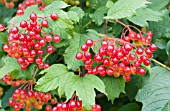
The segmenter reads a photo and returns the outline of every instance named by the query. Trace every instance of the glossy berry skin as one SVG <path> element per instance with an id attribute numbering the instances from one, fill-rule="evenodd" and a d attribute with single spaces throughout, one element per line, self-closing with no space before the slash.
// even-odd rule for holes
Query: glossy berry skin
<path id="1" fill-rule="evenodd" d="M 47 20 L 43 20 L 41 23 L 42 27 L 48 27 L 48 21 Z"/>
<path id="2" fill-rule="evenodd" d="M 30 15 L 30 19 L 33 21 L 36 21 L 37 17 L 37 15 L 36 14 L 32 12 Z"/>
<path id="3" fill-rule="evenodd" d="M 84 44 L 81 46 L 81 50 L 84 51 L 84 52 L 88 50 L 88 46 L 85 44 Z"/>
<path id="4" fill-rule="evenodd" d="M 125 43 L 124 48 L 126 51 L 131 51 L 132 50 L 132 46 L 130 44 L 126 44 Z"/>
<path id="5" fill-rule="evenodd" d="M 144 75 L 146 72 L 144 68 L 139 68 L 137 72 L 138 72 L 139 75 Z"/>
<path id="6" fill-rule="evenodd" d="M 157 46 L 155 44 L 151 44 L 150 47 L 151 52 L 152 51 L 156 51 L 157 50 Z"/>
<path id="7" fill-rule="evenodd" d="M 89 40 L 86 40 L 86 44 L 89 48 L 90 47 L 93 45 L 93 41 L 91 39 L 87 39 Z"/>
<path id="8" fill-rule="evenodd" d="M 76 55 L 76 59 L 79 60 L 81 60 L 83 58 L 83 54 L 80 52 L 79 51 Z"/>
<path id="9" fill-rule="evenodd" d="M 8 102 L 9 106 L 14 106 L 15 105 L 15 101 L 13 100 L 9 100 Z"/>
<path id="10" fill-rule="evenodd" d="M 49 53 L 53 53 L 54 51 L 54 47 L 52 46 L 48 46 L 46 49 L 47 52 Z"/>
<path id="11" fill-rule="evenodd" d="M 27 21 L 23 21 L 21 22 L 20 23 L 20 27 L 22 28 L 26 28 L 27 26 Z"/>
<path id="12" fill-rule="evenodd" d="M 57 20 L 58 18 L 58 14 L 54 13 L 53 12 L 50 16 L 52 20 Z"/>
<path id="13" fill-rule="evenodd" d="M 22 10 L 17 10 L 16 14 L 17 16 L 21 16 L 24 15 L 24 11 Z"/>
<path id="14" fill-rule="evenodd" d="M 137 48 L 136 51 L 137 54 L 142 55 L 144 51 L 140 48 Z"/>
<path id="15" fill-rule="evenodd" d="M 60 41 L 60 36 L 58 35 L 54 35 L 54 37 L 53 38 L 55 43 L 59 43 Z"/>

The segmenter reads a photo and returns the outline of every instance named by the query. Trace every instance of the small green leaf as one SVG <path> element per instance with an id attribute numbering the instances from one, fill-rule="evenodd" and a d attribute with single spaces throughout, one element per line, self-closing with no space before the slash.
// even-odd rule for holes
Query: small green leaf
<path id="1" fill-rule="evenodd" d="M 162 19 L 162 18 L 164 14 L 165 13 L 157 12 L 159 11 L 154 11 L 148 8 L 143 8 L 139 9 L 135 12 L 137 12 L 135 16 L 129 17 L 131 18 L 127 19 L 135 24 L 139 25 L 140 26 L 148 26 L 147 20 L 148 21 L 156 21 L 156 22 Z"/>
<path id="2" fill-rule="evenodd" d="M 40 72 L 40 74 L 45 74 L 45 76 L 41 78 L 37 81 L 37 83 L 35 87 L 36 90 L 40 91 L 47 92 L 51 90 L 53 90 L 57 88 L 58 88 L 58 92 L 60 97 L 64 94 L 65 85 L 68 81 L 74 74 L 73 72 L 68 72 L 66 66 L 65 66 L 61 64 L 55 64 L 46 69 Z"/>
<path id="3" fill-rule="evenodd" d="M 162 110 L 163 111 L 170 111 L 170 99 Z"/>
<path id="4" fill-rule="evenodd" d="M 90 18 L 91 17 L 93 22 L 95 22 L 95 24 L 100 25 L 104 22 L 104 18 L 103 20 L 104 15 L 107 11 L 107 8 L 105 7 L 99 7 L 101 8 L 97 8 L 93 14 L 90 14 Z"/>
<path id="5" fill-rule="evenodd" d="M 142 7 L 144 7 L 147 5 L 145 4 L 151 3 L 146 0 L 134 0 L 136 1 L 132 0 L 119 0 L 113 5 L 112 6 L 109 10 L 106 17 L 104 18 L 107 19 L 119 19 L 123 18 L 130 17 L 134 14 L 136 13 L 136 9 L 138 9 Z"/>
<path id="6" fill-rule="evenodd" d="M 85 109 L 90 110 L 92 105 L 96 104 L 95 103 L 95 97 L 96 95 L 94 89 L 96 89 L 101 92 L 105 94 L 106 94 L 105 92 L 105 88 L 104 84 L 97 76 L 93 75 L 88 75 L 84 77 L 79 77 L 78 75 L 74 75 L 68 82 L 65 87 L 65 93 L 68 101 L 72 96 L 75 91 L 76 91 L 76 95 L 80 98 L 79 99 L 83 101 L 83 107 L 84 105 Z"/>
<path id="7" fill-rule="evenodd" d="M 170 40 L 169 40 L 166 46 L 166 51 L 168 56 L 170 56 Z"/>
<path id="8" fill-rule="evenodd" d="M 106 3 L 106 7 L 109 8 L 110 8 L 115 4 L 110 0 Z"/>
<path id="9" fill-rule="evenodd" d="M 75 7 L 71 7 L 70 10 L 71 11 L 77 12 L 77 13 L 79 17 L 79 18 L 83 18 L 84 14 L 84 11 L 79 7 L 73 6 Z"/>
<path id="10" fill-rule="evenodd" d="M 64 56 L 65 63 L 67 64 L 68 69 L 71 69 L 75 71 L 76 71 L 82 64 L 83 66 L 82 61 L 77 60 L 75 56 L 76 56 L 77 52 L 81 52 L 81 45 L 85 43 L 88 37 L 86 35 L 82 34 L 74 33 L 74 38 L 70 41 L 70 45 L 66 50 Z"/>
<path id="11" fill-rule="evenodd" d="M 113 104 L 114 99 L 119 97 L 119 96 L 121 92 L 125 93 L 124 88 L 125 90 L 125 82 L 123 78 L 122 77 L 120 78 L 116 78 L 107 76 L 105 77 L 101 77 L 101 80 L 104 82 L 105 86 L 106 93 L 109 94 L 107 96 L 108 100 L 111 100 Z"/>
<path id="12" fill-rule="evenodd" d="M 10 72 L 14 71 L 15 70 L 20 70 L 20 67 L 16 59 L 14 58 L 7 57 L 3 58 L 3 60 L 5 64 L 1 69 L 0 67 L 0 79 Z"/>
<path id="13" fill-rule="evenodd" d="M 157 66 L 152 68 L 152 74 L 151 74 L 149 79 L 147 83 L 138 91 L 136 98 L 137 101 L 142 102 L 143 105 L 142 110 L 143 111 L 162 111 L 162 110 L 168 103 L 170 99 L 170 72 L 162 67 Z"/>
<path id="14" fill-rule="evenodd" d="M 7 44 L 8 43 L 7 40 L 7 34 L 6 34 L 2 32 L 0 32 L 0 43 Z"/>

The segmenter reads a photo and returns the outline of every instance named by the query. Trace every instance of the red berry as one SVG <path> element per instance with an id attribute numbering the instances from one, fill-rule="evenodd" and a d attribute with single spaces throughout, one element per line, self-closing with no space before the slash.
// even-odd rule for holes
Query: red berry
<path id="1" fill-rule="evenodd" d="M 44 64 L 44 69 L 49 68 L 51 66 L 48 64 Z"/>
<path id="2" fill-rule="evenodd" d="M 98 54 L 97 54 L 94 56 L 94 60 L 97 62 L 102 62 L 103 58 Z"/>
<path id="3" fill-rule="evenodd" d="M 48 46 L 46 49 L 47 52 L 49 53 L 53 53 L 55 48 L 52 46 Z"/>
<path id="4" fill-rule="evenodd" d="M 149 66 L 150 64 L 150 62 L 147 58 L 144 62 L 143 60 L 143 64 L 146 66 Z"/>
<path id="5" fill-rule="evenodd" d="M 26 28 L 27 26 L 27 21 L 23 21 L 21 22 L 20 23 L 20 27 L 22 28 Z"/>
<path id="6" fill-rule="evenodd" d="M 125 81 L 128 82 L 132 81 L 131 80 L 131 76 L 123 76 Z"/>
<path id="7" fill-rule="evenodd" d="M 54 35 L 53 39 L 54 37 L 54 42 L 57 43 L 61 42 L 60 41 L 60 36 L 58 35 Z"/>
<path id="8" fill-rule="evenodd" d="M 37 17 L 37 15 L 36 14 L 32 12 L 30 15 L 30 19 L 33 21 L 36 21 Z"/>
<path id="9" fill-rule="evenodd" d="M 41 57 L 37 57 L 35 61 L 38 65 L 39 64 L 43 62 Z"/>
<path id="10" fill-rule="evenodd" d="M 16 14 L 17 16 L 21 16 L 24 15 L 24 11 L 22 10 L 17 10 Z"/>
<path id="11" fill-rule="evenodd" d="M 91 53 L 87 51 L 84 53 L 84 56 L 88 61 L 91 57 Z"/>
<path id="12" fill-rule="evenodd" d="M 81 60 L 83 58 L 83 54 L 80 52 L 79 51 L 76 55 L 76 59 L 79 60 Z"/>
<path id="13" fill-rule="evenodd" d="M 91 39 L 87 39 L 89 40 L 86 40 L 86 44 L 89 48 L 90 47 L 93 45 L 93 41 Z"/>
<path id="14" fill-rule="evenodd" d="M 142 55 L 144 51 L 140 48 L 138 48 L 137 47 L 136 52 L 138 55 Z"/>
<path id="15" fill-rule="evenodd" d="M 69 108 L 72 109 L 77 108 L 77 102 L 75 100 L 71 100 L 69 103 Z"/>
<path id="16" fill-rule="evenodd" d="M 11 33 L 16 34 L 20 31 L 19 30 L 18 27 L 13 27 L 10 31 Z"/>
<path id="17" fill-rule="evenodd" d="M 15 101 L 13 100 L 9 100 L 8 102 L 9 106 L 14 106 L 15 105 Z"/>
<path id="18" fill-rule="evenodd" d="M 43 20 L 41 23 L 42 27 L 47 27 L 48 25 L 48 21 L 47 20 Z"/>
<path id="19" fill-rule="evenodd" d="M 50 16 L 52 20 L 57 20 L 58 18 L 58 14 L 54 13 L 53 12 Z"/>
<path id="20" fill-rule="evenodd" d="M 5 28 L 3 24 L 0 24 L 0 32 L 4 30 Z"/>
<path id="21" fill-rule="evenodd" d="M 131 51 L 132 50 L 132 46 L 130 44 L 126 44 L 125 43 L 124 48 L 126 51 Z"/>
<path id="22" fill-rule="evenodd" d="M 148 31 L 147 35 L 152 36 L 153 34 L 153 32 L 152 31 Z"/>
<path id="23" fill-rule="evenodd" d="M 84 51 L 84 52 L 88 50 L 88 46 L 85 44 L 84 44 L 81 46 L 81 50 Z"/>
<path id="24" fill-rule="evenodd" d="M 145 69 L 144 68 L 140 68 L 137 70 L 138 74 L 143 75 L 146 73 Z"/>
<path id="25" fill-rule="evenodd" d="M 112 69 L 113 68 L 108 68 L 106 71 L 109 76 L 112 76 L 114 72 Z"/>
<path id="26" fill-rule="evenodd" d="M 156 51 L 157 50 L 157 46 L 155 44 L 151 44 L 150 47 L 151 52 L 152 51 Z"/>
<path id="27" fill-rule="evenodd" d="M 10 51 L 10 45 L 9 44 L 5 44 L 4 46 L 3 44 L 3 51 L 7 52 Z"/>
<path id="28" fill-rule="evenodd" d="M 107 41 L 103 41 L 101 44 L 104 49 L 108 47 L 108 42 Z"/>
<path id="29" fill-rule="evenodd" d="M 148 48 L 145 48 L 145 53 L 148 55 L 152 55 L 152 51 Z"/>
<path id="30" fill-rule="evenodd" d="M 46 34 L 45 39 L 47 42 L 51 42 L 52 40 L 52 36 L 51 35 L 47 35 Z"/>
<path id="31" fill-rule="evenodd" d="M 52 111 L 52 107 L 49 105 L 48 104 L 45 108 L 46 111 Z"/>
<path id="32" fill-rule="evenodd" d="M 18 104 L 15 104 L 13 108 L 15 111 L 19 110 L 20 108 Z"/>

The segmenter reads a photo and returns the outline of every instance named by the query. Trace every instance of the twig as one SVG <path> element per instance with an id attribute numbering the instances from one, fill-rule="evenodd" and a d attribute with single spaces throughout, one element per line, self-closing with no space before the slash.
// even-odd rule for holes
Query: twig
<path id="1" fill-rule="evenodd" d="M 158 61 L 154 59 L 151 59 L 151 60 L 159 65 L 164 68 L 170 71 L 170 68 Z"/>
<path id="2" fill-rule="evenodd" d="M 104 30 L 104 34 L 106 34 L 106 32 L 108 24 L 108 20 L 107 19 L 105 25 Z"/>

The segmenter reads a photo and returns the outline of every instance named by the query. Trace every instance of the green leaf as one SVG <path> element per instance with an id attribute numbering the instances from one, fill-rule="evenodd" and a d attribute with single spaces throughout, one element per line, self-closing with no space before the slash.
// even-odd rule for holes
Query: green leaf
<path id="1" fill-rule="evenodd" d="M 85 43 L 88 37 L 86 35 L 82 34 L 74 33 L 74 38 L 70 41 L 70 45 L 66 50 L 64 56 L 65 63 L 67 64 L 68 69 L 71 69 L 75 71 L 76 71 L 82 64 L 83 66 L 82 61 L 77 60 L 75 56 L 76 56 L 77 52 L 81 52 L 81 45 Z"/>
<path id="2" fill-rule="evenodd" d="M 168 56 L 170 56 L 170 40 L 169 40 L 166 46 L 166 51 Z"/>
<path id="3" fill-rule="evenodd" d="M 134 0 L 136 1 L 132 0 L 119 0 L 114 4 L 113 4 L 111 8 L 109 10 L 106 17 L 104 18 L 107 19 L 119 19 L 123 18 L 130 17 L 134 14 L 136 13 L 136 9 L 138 9 L 142 7 L 145 7 L 146 5 L 146 4 L 150 3 L 146 0 Z"/>
<path id="4" fill-rule="evenodd" d="M 153 38 L 154 42 L 157 38 L 167 37 L 166 38 L 170 39 L 170 27 L 169 22 L 170 24 L 170 18 L 168 17 L 164 17 L 163 20 L 162 20 L 158 22 L 150 22 L 149 25 L 149 29 L 153 31 L 154 33 Z"/>
<path id="5" fill-rule="evenodd" d="M 147 7 L 152 9 L 155 10 L 159 10 L 167 8 L 167 6 L 169 2 L 169 0 L 147 0 L 152 3 L 147 6 Z"/>
<path id="6" fill-rule="evenodd" d="M 170 100 L 169 100 L 162 110 L 163 111 L 170 111 Z"/>
<path id="7" fill-rule="evenodd" d="M 61 9 L 63 9 L 69 6 L 69 4 L 68 6 L 65 2 L 61 1 L 55 1 L 53 2 L 49 5 L 45 7 L 44 12 L 48 13 L 46 12 L 50 13 L 53 13 L 53 11 Z"/>
<path id="8" fill-rule="evenodd" d="M 138 91 L 136 98 L 137 101 L 142 102 L 143 105 L 142 110 L 143 111 L 162 111 L 163 109 L 169 101 L 170 99 L 170 72 L 162 67 L 157 66 L 152 68 L 152 74 L 151 74 L 149 79 L 147 83 Z"/>
<path id="9" fill-rule="evenodd" d="M 0 43 L 7 44 L 8 43 L 7 40 L 7 35 L 5 33 L 1 32 L 0 33 Z"/>
<path id="10" fill-rule="evenodd" d="M 65 87 L 65 93 L 68 101 L 72 96 L 75 91 L 76 91 L 76 95 L 80 98 L 79 99 L 83 101 L 83 107 L 84 105 L 85 109 L 90 110 L 92 105 L 96 104 L 95 103 L 95 97 L 96 95 L 94 89 L 96 89 L 101 92 L 105 94 L 106 94 L 105 92 L 105 88 L 104 84 L 97 76 L 93 75 L 88 75 L 84 77 L 79 77 L 78 75 L 74 75 L 68 82 Z"/>
<path id="11" fill-rule="evenodd" d="M 110 8 L 115 4 L 110 0 L 106 3 L 106 7 L 109 8 Z"/>
<path id="12" fill-rule="evenodd" d="M 93 22 L 96 22 L 94 23 L 98 25 L 98 26 L 102 24 L 104 22 L 104 18 L 103 18 L 105 13 L 107 12 L 107 8 L 105 7 L 99 7 L 101 8 L 97 8 L 93 14 L 90 14 L 90 16 Z"/>
<path id="13" fill-rule="evenodd" d="M 53 2 L 55 0 L 43 0 L 44 3 L 48 5 L 49 4 Z"/>
<path id="14" fill-rule="evenodd" d="M 14 58 L 6 57 L 4 58 L 3 59 L 3 60 L 5 64 L 1 69 L 0 67 L 0 79 L 3 77 L 8 73 L 18 69 L 19 71 L 20 67 L 16 59 Z"/>
<path id="15" fill-rule="evenodd" d="M 46 69 L 40 72 L 40 74 L 45 74 L 45 76 L 41 78 L 37 81 L 37 83 L 35 87 L 36 90 L 40 91 L 47 92 L 51 90 L 53 90 L 57 88 L 58 88 L 58 92 L 60 97 L 64 94 L 65 85 L 74 74 L 73 72 L 68 72 L 66 66 L 65 66 L 62 64 L 55 64 Z"/>
<path id="16" fill-rule="evenodd" d="M 168 40 L 163 38 L 161 39 L 157 39 L 156 41 L 156 45 L 157 45 L 159 49 L 166 49 L 167 44 Z"/>
<path id="17" fill-rule="evenodd" d="M 29 79 L 27 80 L 33 79 L 32 76 L 34 73 L 36 66 L 36 64 L 32 64 L 26 69 L 28 70 L 15 70 L 10 73 L 11 76 L 18 79 Z"/>
<path id="18" fill-rule="evenodd" d="M 106 94 L 107 92 L 108 96 L 107 94 L 108 100 L 111 100 L 113 104 L 114 99 L 119 97 L 119 96 L 121 92 L 125 93 L 124 88 L 125 90 L 125 82 L 123 78 L 122 77 L 120 78 L 116 78 L 107 76 L 105 77 L 101 77 L 101 80 L 104 82 L 105 86 Z"/>
<path id="19" fill-rule="evenodd" d="M 67 12 L 68 15 L 71 20 L 75 22 L 79 22 L 79 18 L 78 13 L 77 13 L 73 11 L 71 11 Z"/>
<path id="20" fill-rule="evenodd" d="M 125 105 L 118 110 L 119 111 L 140 111 L 141 108 L 140 107 L 137 103 L 129 103 Z"/>
<path id="21" fill-rule="evenodd" d="M 156 22 L 162 19 L 162 16 L 165 14 L 157 11 L 154 11 L 148 8 L 142 8 L 140 9 L 139 9 L 135 12 L 137 12 L 135 16 L 129 17 L 131 18 L 127 19 L 135 24 L 139 25 L 140 26 L 148 26 L 147 20 L 148 21 L 156 21 Z"/>
<path id="22" fill-rule="evenodd" d="M 55 46 L 55 48 L 59 48 L 63 46 L 69 45 L 70 41 L 71 40 L 65 39 L 63 40 L 62 40 L 58 43 L 53 43 L 53 46 Z"/>
<path id="23" fill-rule="evenodd" d="M 79 18 L 83 18 L 84 14 L 84 11 L 79 7 L 73 6 L 75 7 L 71 7 L 70 10 L 71 11 L 73 11 L 77 13 L 79 17 Z"/>

